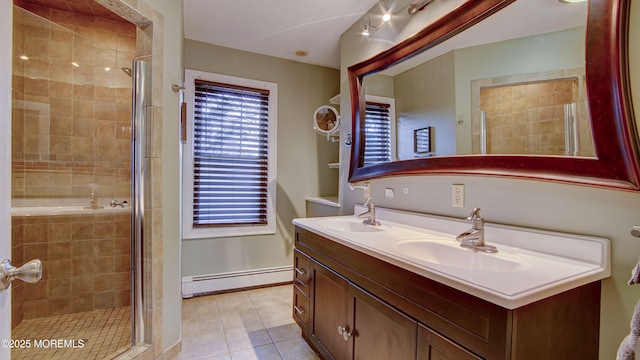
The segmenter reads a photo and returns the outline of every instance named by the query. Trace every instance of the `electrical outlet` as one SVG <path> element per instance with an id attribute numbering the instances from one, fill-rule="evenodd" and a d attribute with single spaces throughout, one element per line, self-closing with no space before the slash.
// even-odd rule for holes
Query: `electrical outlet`
<path id="1" fill-rule="evenodd" d="M 464 207 L 464 184 L 453 184 L 452 187 L 452 206 L 455 207 Z"/>

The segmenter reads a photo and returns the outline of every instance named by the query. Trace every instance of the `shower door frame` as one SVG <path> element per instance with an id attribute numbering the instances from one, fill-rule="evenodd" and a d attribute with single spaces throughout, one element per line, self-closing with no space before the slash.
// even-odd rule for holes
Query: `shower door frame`
<path id="1" fill-rule="evenodd" d="M 10 192 L 11 180 L 11 104 L 12 52 L 5 51 L 0 56 L 0 125 L 4 129 L 0 143 L 0 259 L 11 257 L 11 214 L 10 210 L 11 198 Z M 4 31 L 0 31 L 0 45 L 6 49 L 11 46 L 13 35 L 13 2 L 9 0 L 0 0 L 0 23 L 4 27 Z M 5 291 L 0 292 L 0 342 L 4 339 L 10 339 L 11 331 L 11 287 Z M 0 359 L 10 358 L 10 351 L 8 347 L 0 346 Z"/>
<path id="2" fill-rule="evenodd" d="M 130 164 L 132 212 L 131 217 L 131 298 L 132 342 L 133 346 L 144 344 L 146 331 L 145 310 L 145 293 L 143 276 L 144 272 L 144 265 L 143 258 L 144 254 L 145 182 L 146 168 L 145 164 L 147 123 L 152 111 L 151 104 L 151 65 L 138 57 L 132 61 L 132 131 Z"/>

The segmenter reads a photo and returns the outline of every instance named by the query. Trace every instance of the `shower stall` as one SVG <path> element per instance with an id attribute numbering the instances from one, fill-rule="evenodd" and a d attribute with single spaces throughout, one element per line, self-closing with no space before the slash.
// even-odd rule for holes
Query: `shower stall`
<path id="1" fill-rule="evenodd" d="M 116 17 L 45 7 L 42 2 L 14 1 L 12 110 L 12 260 L 17 265 L 35 258 L 42 260 L 44 277 L 37 283 L 13 282 L 12 287 L 12 337 L 20 338 L 62 339 L 81 342 L 83 346 L 70 349 L 60 358 L 109 358 L 145 341 L 145 308 L 143 272 L 144 178 L 145 119 L 150 109 L 150 65 L 136 57 L 136 26 Z M 12 359 L 25 359 L 51 355 L 50 349 L 13 349 Z"/>
<path id="2" fill-rule="evenodd" d="M 529 75 L 540 79 L 522 82 L 520 78 L 507 76 L 497 79 L 488 79 L 489 86 L 477 86 L 471 88 L 479 93 L 473 100 L 472 128 L 473 126 L 472 143 L 474 154 L 521 154 L 596 157 L 589 119 L 583 80 L 577 70 L 572 76 L 549 78 L 545 73 Z M 503 84 L 493 85 L 499 79 Z"/>

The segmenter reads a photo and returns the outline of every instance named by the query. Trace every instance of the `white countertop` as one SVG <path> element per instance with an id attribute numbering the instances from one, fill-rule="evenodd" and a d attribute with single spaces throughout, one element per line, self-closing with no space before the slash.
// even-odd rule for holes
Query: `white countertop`
<path id="1" fill-rule="evenodd" d="M 603 238 L 554 232 L 485 223 L 485 243 L 498 247 L 498 254 L 483 253 L 461 248 L 454 237 L 470 228 L 470 224 L 462 220 L 377 208 L 377 218 L 383 225 L 379 228 L 369 228 L 359 231 L 361 221 L 352 216 L 293 219 L 293 224 L 323 236 L 328 239 L 462 291 L 509 309 L 514 309 L 573 288 L 606 278 L 610 276 L 610 240 Z M 432 242 L 443 252 L 439 254 L 444 261 L 429 260 L 411 249 L 411 242 Z M 441 256 L 454 252 L 454 256 L 463 255 L 463 266 L 452 266 Z M 325 224 L 354 225 L 355 231 L 338 230 Z M 366 209 L 358 207 L 355 213 L 362 213 Z M 409 252 L 399 250 L 407 244 Z M 482 266 L 482 263 L 497 264 L 497 266 Z"/>

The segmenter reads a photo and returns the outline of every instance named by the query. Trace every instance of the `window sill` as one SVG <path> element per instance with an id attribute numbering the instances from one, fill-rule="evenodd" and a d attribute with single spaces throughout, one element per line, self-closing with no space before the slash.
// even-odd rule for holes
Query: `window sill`
<path id="1" fill-rule="evenodd" d="M 275 235 L 275 227 L 266 225 L 268 226 L 248 226 L 228 227 L 194 228 L 185 230 L 183 234 L 183 240 L 214 238 L 220 238 L 244 236 L 265 235 Z"/>

